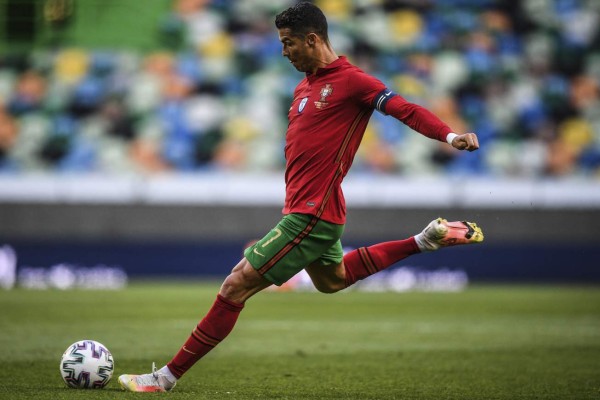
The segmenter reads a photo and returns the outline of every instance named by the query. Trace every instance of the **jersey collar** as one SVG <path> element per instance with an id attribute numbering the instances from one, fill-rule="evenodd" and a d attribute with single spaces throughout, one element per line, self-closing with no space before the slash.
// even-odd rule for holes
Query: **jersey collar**
<path id="1" fill-rule="evenodd" d="M 309 81 L 312 81 L 323 75 L 327 74 L 338 68 L 344 64 L 348 62 L 346 56 L 339 56 L 338 59 L 329 64 L 324 67 L 318 69 L 315 74 L 307 73 L 306 72 L 306 76 Z"/>

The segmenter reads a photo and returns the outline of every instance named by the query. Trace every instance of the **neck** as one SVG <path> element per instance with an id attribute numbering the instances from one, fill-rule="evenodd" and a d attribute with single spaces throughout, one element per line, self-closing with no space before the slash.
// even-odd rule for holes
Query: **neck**
<path id="1" fill-rule="evenodd" d="M 314 66 L 310 72 L 310 73 L 315 74 L 319 68 L 325 67 L 338 59 L 338 56 L 333 49 L 329 46 L 324 46 L 315 56 L 314 61 L 315 59 Z"/>

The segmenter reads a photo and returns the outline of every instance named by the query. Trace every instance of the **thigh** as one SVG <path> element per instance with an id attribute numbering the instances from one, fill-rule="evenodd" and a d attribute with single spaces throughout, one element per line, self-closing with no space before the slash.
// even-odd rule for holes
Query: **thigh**
<path id="1" fill-rule="evenodd" d="M 331 224 L 320 220 L 314 216 L 299 214 L 291 214 L 285 216 L 267 235 L 246 249 L 243 253 L 249 262 L 265 279 L 274 284 L 281 285 L 301 270 L 325 255 L 325 261 L 329 257 L 327 254 L 331 247 L 338 241 L 343 231 L 343 225 Z"/>
<path id="2" fill-rule="evenodd" d="M 343 251 L 341 241 L 338 240 L 332 247 L 319 258 L 306 267 L 306 270 L 316 288 L 320 291 L 325 292 L 336 291 L 345 287 L 345 272 L 343 264 Z"/>
<path id="3" fill-rule="evenodd" d="M 318 268 L 319 267 L 323 267 L 334 266 L 342 263 L 343 258 L 343 250 L 341 240 L 338 239 L 334 244 L 327 249 L 315 260 L 310 265 Z"/>
<path id="4" fill-rule="evenodd" d="M 323 265 L 313 263 L 306 268 L 308 274 L 316 289 L 321 292 L 328 293 L 333 293 L 343 289 L 346 287 L 345 276 L 345 271 L 343 263 Z"/>

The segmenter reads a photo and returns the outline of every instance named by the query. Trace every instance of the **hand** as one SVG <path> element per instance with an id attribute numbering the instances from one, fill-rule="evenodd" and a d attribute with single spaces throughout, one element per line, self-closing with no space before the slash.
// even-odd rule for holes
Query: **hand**
<path id="1" fill-rule="evenodd" d="M 453 147 L 459 150 L 464 150 L 473 151 L 478 149 L 479 147 L 478 139 L 475 133 L 468 133 L 459 135 L 454 138 L 451 143 Z"/>

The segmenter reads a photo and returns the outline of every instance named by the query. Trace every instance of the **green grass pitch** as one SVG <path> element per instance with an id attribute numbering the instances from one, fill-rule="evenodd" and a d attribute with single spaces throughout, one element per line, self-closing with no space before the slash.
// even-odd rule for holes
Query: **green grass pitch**
<path id="1" fill-rule="evenodd" d="M 0 399 L 131 399 L 167 397 L 174 399 L 600 399 L 600 289 L 596 286 L 473 286 L 461 293 L 366 293 L 352 292 L 329 295 L 314 293 L 261 293 L 248 302 L 233 333 L 217 348 L 197 364 L 179 383 L 173 392 L 166 394 L 122 393 L 116 380 L 120 373 L 148 373 L 154 360 L 161 367 L 177 350 L 212 303 L 219 286 L 209 283 L 136 283 L 122 291 L 0 291 Z M 115 358 L 115 375 L 104 390 L 76 390 L 65 387 L 58 370 L 60 357 L 69 344 L 81 339 L 94 339 L 106 344 Z"/>

